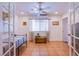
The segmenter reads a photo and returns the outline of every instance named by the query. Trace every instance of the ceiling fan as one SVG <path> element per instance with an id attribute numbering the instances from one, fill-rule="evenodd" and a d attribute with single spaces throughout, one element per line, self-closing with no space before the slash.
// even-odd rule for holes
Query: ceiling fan
<path id="1" fill-rule="evenodd" d="M 38 10 L 38 14 L 41 16 L 47 16 L 48 14 L 48 12 L 44 10 L 48 8 L 49 7 L 43 8 L 42 7 L 43 2 L 38 2 L 38 7 L 36 7 Z"/>

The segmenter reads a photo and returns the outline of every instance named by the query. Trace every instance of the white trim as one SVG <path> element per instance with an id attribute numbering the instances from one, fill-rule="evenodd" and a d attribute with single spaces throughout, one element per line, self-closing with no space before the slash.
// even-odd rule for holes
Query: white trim
<path id="1" fill-rule="evenodd" d="M 74 48 L 74 46 L 73 48 L 70 44 L 69 47 L 71 47 L 71 50 L 72 48 L 74 52 L 79 56 L 79 54 Z"/>
<path id="2" fill-rule="evenodd" d="M 9 52 L 10 52 L 11 49 L 14 48 L 14 45 L 8 49 L 3 55 L 4 56 Z"/>
<path id="3" fill-rule="evenodd" d="M 70 49 L 73 49 L 74 52 L 76 52 L 74 54 L 76 53 L 79 56 L 79 54 L 71 44 L 69 44 Z M 79 40 L 79 37 L 77 37 L 71 34 L 70 36 L 73 37 L 75 39 L 75 38 Z M 70 52 L 70 53 L 72 53 Z M 71 40 L 71 39 L 70 39 Z M 71 50 L 70 50 L 71 51 Z"/>
<path id="4" fill-rule="evenodd" d="M 74 38 L 79 40 L 79 37 L 73 36 L 75 35 L 70 35 L 71 37 L 75 37 Z"/>

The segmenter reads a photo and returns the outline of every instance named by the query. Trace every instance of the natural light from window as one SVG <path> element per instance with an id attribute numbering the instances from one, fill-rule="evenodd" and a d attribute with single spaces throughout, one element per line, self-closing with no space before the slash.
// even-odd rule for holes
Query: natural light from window
<path id="1" fill-rule="evenodd" d="M 49 21 L 47 20 L 30 20 L 30 23 L 31 27 L 30 25 L 31 29 L 30 27 L 31 31 L 48 31 L 48 25 Z"/>

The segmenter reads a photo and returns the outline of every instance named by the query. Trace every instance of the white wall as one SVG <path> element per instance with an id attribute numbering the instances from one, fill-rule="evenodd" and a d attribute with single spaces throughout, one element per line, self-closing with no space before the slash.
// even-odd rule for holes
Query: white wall
<path id="1" fill-rule="evenodd" d="M 15 32 L 16 34 L 23 35 L 27 34 L 27 40 L 29 40 L 29 19 L 26 17 L 25 17 L 21 16 L 23 17 L 19 16 L 21 17 L 16 16 L 15 23 Z M 23 22 L 26 22 L 26 26 L 23 26 Z"/>
<path id="2" fill-rule="evenodd" d="M 49 21 L 49 41 L 62 41 L 62 29 L 61 18 L 59 17 L 51 17 Z M 16 28 L 16 33 L 22 35 L 22 34 L 26 34 L 27 32 L 28 41 L 30 39 L 30 35 L 29 32 L 30 34 L 29 29 L 29 19 L 26 17 L 16 17 L 15 27 L 16 25 L 15 30 Z M 58 26 L 54 26 L 52 25 L 52 21 L 59 21 L 59 25 Z M 22 26 L 22 22 L 25 21 L 27 22 L 27 26 Z"/>
<path id="3" fill-rule="evenodd" d="M 61 17 L 51 17 L 49 21 L 49 41 L 63 41 L 62 36 L 62 20 L 65 16 L 69 16 L 68 15 L 64 15 L 61 19 Z M 28 41 L 30 39 L 29 28 L 29 18 L 25 17 L 16 17 L 15 26 L 16 26 L 15 29 L 16 31 L 14 32 L 21 35 L 26 34 L 27 34 Z M 51 23 L 54 21 L 59 21 L 59 25 L 57 26 L 55 26 Z M 22 26 L 22 22 L 25 21 L 27 22 L 27 25 L 26 26 Z"/>
<path id="4" fill-rule="evenodd" d="M 61 19 L 60 17 L 51 17 L 49 21 L 49 41 L 62 41 L 62 29 L 61 26 L 62 28 Z M 20 35 L 27 34 L 28 41 L 30 39 L 29 28 L 29 19 L 26 17 L 17 17 L 16 15 L 15 27 L 15 31 L 16 29 L 15 33 Z M 55 20 L 59 21 L 59 25 L 58 26 L 54 26 L 52 25 L 52 21 L 57 21 Z M 22 23 L 24 21 L 28 22 L 27 23 L 27 26 L 23 26 Z"/>
<path id="5" fill-rule="evenodd" d="M 49 28 L 50 34 L 49 41 L 62 41 L 62 27 L 61 29 L 62 25 L 61 22 L 61 18 L 59 17 L 51 17 L 50 19 Z M 57 26 L 52 24 L 53 21 L 59 21 L 59 25 Z"/>
<path id="6" fill-rule="evenodd" d="M 70 25 L 71 27 L 70 23 L 71 19 L 70 21 L 70 10 L 65 14 L 63 15 L 61 19 L 62 19 L 62 22 L 64 18 L 68 18 L 68 34 L 72 33 L 71 32 L 71 28 Z M 68 38 L 68 44 L 70 41 L 71 37 L 69 35 Z M 63 32 L 62 31 L 62 36 L 63 36 Z M 63 28 L 62 29 L 63 31 Z M 63 38 L 63 37 L 62 37 L 62 38 Z"/>

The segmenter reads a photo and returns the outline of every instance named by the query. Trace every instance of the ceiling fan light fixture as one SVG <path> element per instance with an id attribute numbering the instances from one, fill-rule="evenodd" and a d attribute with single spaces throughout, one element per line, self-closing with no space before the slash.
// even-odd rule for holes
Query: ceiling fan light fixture
<path id="1" fill-rule="evenodd" d="M 58 14 L 57 10 L 55 13 L 56 14 Z"/>

